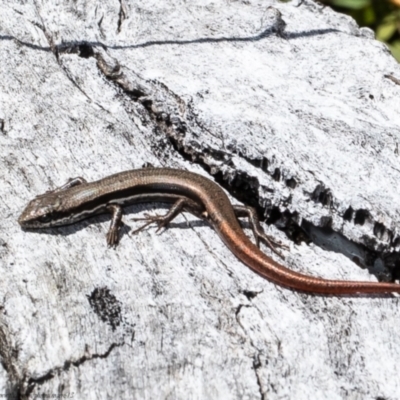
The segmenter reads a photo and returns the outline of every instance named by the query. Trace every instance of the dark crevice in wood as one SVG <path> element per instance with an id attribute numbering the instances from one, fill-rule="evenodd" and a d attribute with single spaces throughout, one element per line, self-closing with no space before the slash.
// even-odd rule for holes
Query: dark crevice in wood
<path id="1" fill-rule="evenodd" d="M 288 237 L 297 244 L 304 242 L 308 243 L 312 241 L 308 231 L 304 228 L 308 222 L 304 220 L 304 225 L 299 226 L 297 221 L 302 220 L 296 212 L 292 213 L 287 210 L 282 212 L 280 208 L 260 196 L 260 184 L 258 178 L 238 168 L 233 161 L 235 153 L 242 157 L 251 164 L 269 174 L 277 182 L 284 180 L 281 168 L 276 167 L 272 173 L 268 170 L 270 162 L 267 158 L 254 158 L 246 156 L 242 152 L 231 145 L 224 149 L 215 149 L 199 141 L 186 139 L 188 130 L 192 129 L 192 123 L 196 124 L 196 116 L 193 112 L 193 107 L 188 107 L 185 101 L 168 88 L 165 84 L 156 81 L 142 82 L 130 82 L 121 70 L 118 63 L 114 61 L 114 65 L 109 65 L 99 53 L 95 54 L 100 69 L 108 79 L 117 84 L 129 98 L 142 106 L 150 120 L 155 126 L 154 133 L 158 144 L 153 145 L 153 149 L 158 156 L 165 155 L 171 147 L 185 160 L 198 164 L 214 177 L 214 180 L 229 192 L 231 196 L 242 202 L 255 208 L 261 220 L 266 220 L 267 224 L 275 224 L 279 229 L 283 230 Z M 312 200 L 334 212 L 334 197 L 332 191 L 321 183 L 309 195 Z M 349 206 L 342 218 L 346 221 L 350 221 L 354 218 L 354 224 L 362 225 L 371 219 L 368 210 L 359 210 L 355 211 Z M 390 238 L 390 245 L 394 243 L 393 234 L 386 228 L 377 223 L 373 233 L 377 238 Z M 158 106 L 153 93 L 161 93 L 163 99 L 169 99 L 173 106 L 174 112 L 166 111 L 167 106 Z M 333 217 L 329 215 L 320 219 L 320 229 L 332 229 L 333 223 Z M 364 238 L 363 246 L 373 253 L 377 247 L 375 242 Z M 297 187 L 297 180 L 293 177 L 285 183 L 290 187 Z M 351 257 L 353 261 L 363 265 L 363 261 Z M 378 252 L 383 260 L 387 253 L 383 252 Z M 148 88 L 133 91 L 131 87 Z M 286 200 L 287 206 L 291 201 L 291 196 Z M 266 192 L 274 190 L 263 187 Z M 196 137 L 196 133 L 192 132 L 191 136 Z"/>

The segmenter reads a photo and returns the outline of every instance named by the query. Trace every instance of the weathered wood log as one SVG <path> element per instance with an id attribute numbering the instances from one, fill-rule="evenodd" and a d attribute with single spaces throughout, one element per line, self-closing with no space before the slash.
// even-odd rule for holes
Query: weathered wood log
<path id="1" fill-rule="evenodd" d="M 153 226 L 132 238 L 126 233 L 138 223 L 128 220 L 131 216 L 164 208 L 162 204 L 137 205 L 126 210 L 120 246 L 116 249 L 107 248 L 105 239 L 110 217 L 103 216 L 66 227 L 37 232 L 22 231 L 16 220 L 29 199 L 78 175 L 92 180 L 147 164 L 183 168 L 206 175 L 222 185 L 234 202 L 256 206 L 267 232 L 291 247 L 282 263 L 295 271 L 333 279 L 394 281 L 399 278 L 400 219 L 399 214 L 400 67 L 383 44 L 374 40 L 372 31 L 358 27 L 354 21 L 311 0 L 280 1 L 104 1 L 31 2 L 3 2 L 0 14 L 0 213 L 1 217 L 0 242 L 0 395 L 20 399 L 47 396 L 67 398 L 208 399 L 355 399 L 398 398 L 400 383 L 400 314 L 397 296 L 313 296 L 287 290 L 257 276 L 231 254 L 208 224 L 186 214 L 159 235 Z"/>

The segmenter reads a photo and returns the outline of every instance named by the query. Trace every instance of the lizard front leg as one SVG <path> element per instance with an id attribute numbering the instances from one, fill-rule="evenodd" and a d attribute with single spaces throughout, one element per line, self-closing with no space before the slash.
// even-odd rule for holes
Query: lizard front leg
<path id="1" fill-rule="evenodd" d="M 111 212 L 112 216 L 112 218 L 109 229 L 107 233 L 107 245 L 110 247 L 114 247 L 118 244 L 119 238 L 118 234 L 121 223 L 122 217 L 122 207 L 118 205 L 113 204 L 107 206 L 107 210 Z"/>

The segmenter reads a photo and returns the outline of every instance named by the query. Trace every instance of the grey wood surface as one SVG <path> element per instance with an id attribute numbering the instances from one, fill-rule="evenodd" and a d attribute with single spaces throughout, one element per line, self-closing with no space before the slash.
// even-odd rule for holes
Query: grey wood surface
<path id="1" fill-rule="evenodd" d="M 400 399 L 400 314 L 397 296 L 312 296 L 283 289 L 257 276 L 230 253 L 209 225 L 185 213 L 160 235 L 152 227 L 131 238 L 127 231 L 138 224 L 128 218 L 144 212 L 166 212 L 163 204 L 133 206 L 126 211 L 119 248 L 107 249 L 105 238 L 110 217 L 102 216 L 70 226 L 38 232 L 23 232 L 16 221 L 27 201 L 77 175 L 92 180 L 147 164 L 183 168 L 203 174 L 223 185 L 234 203 L 255 205 L 265 218 L 264 229 L 290 247 L 283 265 L 307 274 L 329 278 L 355 280 L 392 280 L 399 277 L 399 212 L 400 68 L 385 46 L 373 39 L 373 32 L 311 0 L 275 1 L 172 0 L 32 1 L 2 1 L 0 15 L 0 339 L 0 396 L 11 399 L 47 396 L 78 399 Z"/>

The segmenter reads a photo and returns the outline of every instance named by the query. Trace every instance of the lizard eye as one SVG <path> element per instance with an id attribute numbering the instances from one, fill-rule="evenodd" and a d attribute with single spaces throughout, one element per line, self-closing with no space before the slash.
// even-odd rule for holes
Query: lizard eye
<path id="1" fill-rule="evenodd" d="M 47 215 L 44 215 L 38 218 L 40 222 L 46 223 L 50 221 L 51 221 L 51 217 L 48 213 Z"/>

